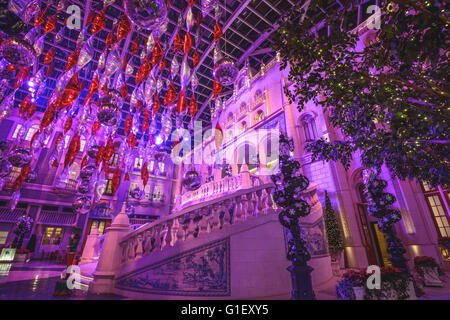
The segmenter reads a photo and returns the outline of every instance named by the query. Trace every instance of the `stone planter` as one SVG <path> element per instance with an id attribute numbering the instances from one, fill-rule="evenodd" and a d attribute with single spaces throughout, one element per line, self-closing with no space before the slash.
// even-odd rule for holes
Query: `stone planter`
<path id="1" fill-rule="evenodd" d="M 443 287 L 444 283 L 440 280 L 438 271 L 436 267 L 420 267 L 423 273 L 422 277 L 424 282 L 424 285 L 430 287 Z"/>
<path id="2" fill-rule="evenodd" d="M 375 300 L 399 300 L 399 295 L 396 291 L 392 289 L 387 289 L 389 290 L 384 290 L 384 292 L 383 297 L 372 299 Z M 355 300 L 365 300 L 364 295 L 365 297 L 365 292 L 366 288 L 364 287 L 353 287 L 353 289 L 355 296 Z M 410 297 L 405 300 L 417 300 L 417 297 L 415 293 L 414 286 L 412 281 L 409 281 L 407 291 Z M 378 289 L 374 289 L 372 290 L 376 290 Z M 379 289 L 382 290 L 384 289 Z"/>

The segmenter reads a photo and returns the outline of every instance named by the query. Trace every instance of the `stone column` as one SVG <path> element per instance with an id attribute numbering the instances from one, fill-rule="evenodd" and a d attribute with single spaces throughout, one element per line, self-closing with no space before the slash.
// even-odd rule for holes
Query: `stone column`
<path id="1" fill-rule="evenodd" d="M 86 244 L 85 244 L 81 259 L 80 264 L 85 264 L 95 262 L 95 259 L 97 256 L 98 251 L 100 242 L 99 231 L 97 227 L 95 227 L 92 231 L 87 237 Z"/>
<path id="2" fill-rule="evenodd" d="M 94 280 L 90 287 L 90 292 L 98 294 L 112 293 L 114 288 L 114 279 L 121 262 L 121 253 L 120 240 L 128 233 L 132 230 L 130 226 L 129 219 L 125 212 L 126 204 L 124 201 L 121 211 L 114 219 L 110 227 L 106 229 L 106 235 L 96 270 L 94 273 Z"/>

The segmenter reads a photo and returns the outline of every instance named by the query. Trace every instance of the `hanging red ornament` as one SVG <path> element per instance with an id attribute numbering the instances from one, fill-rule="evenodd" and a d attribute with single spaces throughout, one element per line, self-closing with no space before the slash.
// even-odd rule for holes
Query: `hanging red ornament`
<path id="1" fill-rule="evenodd" d="M 127 140 L 129 148 L 131 149 L 135 149 L 134 148 L 137 142 L 137 139 L 133 132 L 132 131 L 129 135 Z"/>
<path id="2" fill-rule="evenodd" d="M 111 185 L 112 195 L 116 195 L 115 194 L 118 189 L 120 185 L 121 179 L 121 175 L 122 173 L 120 169 L 118 168 L 116 168 L 115 172 L 112 179 Z"/>
<path id="3" fill-rule="evenodd" d="M 124 126 L 124 135 L 127 136 L 128 136 L 129 133 L 132 126 L 132 118 L 130 113 L 129 113 L 126 118 Z"/>
<path id="4" fill-rule="evenodd" d="M 136 104 L 136 108 L 138 112 L 142 112 L 141 111 L 143 107 L 143 102 L 141 100 L 137 100 Z"/>
<path id="5" fill-rule="evenodd" d="M 98 150 L 96 157 L 96 166 L 98 167 L 102 161 L 103 159 L 103 155 L 105 151 L 105 146 L 103 145 L 101 145 Z"/>
<path id="6" fill-rule="evenodd" d="M 185 95 L 183 89 L 181 89 L 178 95 L 177 107 L 177 111 L 178 113 L 182 113 L 182 112 L 186 111 L 187 107 L 187 103 Z"/>
<path id="7" fill-rule="evenodd" d="M 61 96 L 61 101 L 60 99 L 61 107 L 64 108 L 72 104 L 81 92 L 81 86 L 79 80 L 79 71 L 78 70 L 72 77 L 69 81 L 64 90 Z"/>
<path id="8" fill-rule="evenodd" d="M 66 72 L 73 68 L 77 63 L 78 62 L 79 54 L 80 54 L 81 48 L 77 48 L 76 50 L 72 52 L 72 54 L 68 57 L 66 66 L 65 70 Z"/>
<path id="9" fill-rule="evenodd" d="M 131 23 L 127 15 L 125 14 L 124 14 L 118 26 L 117 35 L 117 41 L 119 41 L 124 38 L 130 33 L 131 29 Z"/>
<path id="10" fill-rule="evenodd" d="M 83 158 L 83 159 L 80 165 L 80 169 L 84 168 L 87 164 L 88 160 L 86 154 Z"/>
<path id="11" fill-rule="evenodd" d="M 45 18 L 47 10 L 48 7 L 44 8 L 46 9 L 40 11 L 37 15 L 34 22 L 34 27 L 41 25 L 45 22 Z"/>
<path id="12" fill-rule="evenodd" d="M 130 181 L 130 178 L 128 172 L 125 173 L 124 181 Z"/>
<path id="13" fill-rule="evenodd" d="M 166 60 L 164 59 L 162 59 L 160 65 L 160 72 L 163 72 L 166 67 Z"/>
<path id="14" fill-rule="evenodd" d="M 55 140 L 55 150 L 57 150 L 57 147 L 61 140 L 63 136 L 62 132 L 61 134 L 60 132 L 59 134 Z"/>
<path id="15" fill-rule="evenodd" d="M 124 82 L 121 87 L 120 90 L 120 92 L 123 98 L 126 99 L 128 96 L 128 90 L 126 82 Z"/>
<path id="16" fill-rule="evenodd" d="M 178 31 L 174 40 L 173 46 L 174 52 L 175 55 L 181 48 L 182 46 L 181 38 L 179 32 L 180 31 Z"/>
<path id="17" fill-rule="evenodd" d="M 19 117 L 21 117 L 25 114 L 29 107 L 29 104 L 31 104 L 31 93 L 25 97 L 19 105 Z"/>
<path id="18" fill-rule="evenodd" d="M 98 73 L 95 73 L 95 75 L 93 79 L 90 84 L 88 91 L 88 93 L 85 99 L 83 104 L 87 104 L 85 103 L 97 92 L 99 84 L 99 77 Z"/>
<path id="19" fill-rule="evenodd" d="M 24 67 L 20 68 L 18 73 L 17 74 L 14 86 L 14 89 L 17 89 L 22 86 L 25 81 L 29 78 L 30 72 L 30 67 Z"/>
<path id="20" fill-rule="evenodd" d="M 147 78 L 151 70 L 151 67 L 147 57 L 146 57 L 143 62 L 136 74 L 136 85 L 137 85 L 141 82 Z"/>
<path id="21" fill-rule="evenodd" d="M 66 121 L 64 125 L 64 128 L 63 133 L 65 134 L 69 131 L 72 126 L 73 121 L 72 117 L 69 117 Z"/>
<path id="22" fill-rule="evenodd" d="M 190 112 L 190 116 L 192 119 L 195 115 L 197 111 L 198 107 L 197 102 L 195 98 L 195 95 L 193 94 L 190 101 L 190 106 L 189 110 Z"/>
<path id="23" fill-rule="evenodd" d="M 54 30 L 56 26 L 57 17 L 57 13 L 56 13 L 48 20 L 47 21 L 47 22 L 44 29 L 44 34 L 46 34 Z"/>
<path id="24" fill-rule="evenodd" d="M 109 137 L 106 146 L 105 151 L 103 154 L 103 159 L 105 163 L 109 163 L 110 160 L 114 152 L 114 146 L 113 141 L 111 137 Z"/>
<path id="25" fill-rule="evenodd" d="M 154 95 L 153 108 L 153 115 L 156 115 L 158 112 L 160 108 L 160 103 L 159 98 L 157 94 Z"/>
<path id="26" fill-rule="evenodd" d="M 131 56 L 127 53 L 122 61 L 121 70 L 121 71 L 125 71 L 128 63 Z"/>
<path id="27" fill-rule="evenodd" d="M 148 167 L 147 162 L 145 162 L 142 167 L 141 172 L 141 177 L 143 182 L 144 188 L 146 187 L 149 177 Z"/>
<path id="28" fill-rule="evenodd" d="M 196 68 L 200 61 L 200 57 L 197 49 L 195 49 L 193 55 L 193 67 Z"/>
<path id="29" fill-rule="evenodd" d="M 147 109 L 148 108 L 144 108 L 143 115 L 149 117 L 151 117 L 151 115 Z"/>
<path id="30" fill-rule="evenodd" d="M 107 36 L 105 44 L 105 49 L 110 45 L 114 44 L 115 43 L 114 38 L 114 30 L 115 30 L 113 26 Z"/>
<path id="31" fill-rule="evenodd" d="M 48 106 L 46 111 L 45 112 L 41 121 L 40 128 L 41 131 L 47 127 L 52 122 L 53 122 L 55 115 L 55 106 L 56 105 L 52 104 Z"/>
<path id="32" fill-rule="evenodd" d="M 216 22 L 214 29 L 214 38 L 216 45 L 220 39 L 221 38 L 223 34 L 218 22 Z"/>
<path id="33" fill-rule="evenodd" d="M 94 136 L 97 132 L 100 129 L 101 125 L 99 121 L 95 121 L 92 126 L 91 129 L 91 136 Z"/>
<path id="34" fill-rule="evenodd" d="M 104 162 L 104 172 L 105 176 L 108 175 L 109 169 L 109 164 L 108 162 Z"/>
<path id="35" fill-rule="evenodd" d="M 39 129 L 38 131 L 35 132 L 32 137 L 30 141 L 30 151 L 33 145 L 33 143 L 36 138 L 40 133 Z"/>
<path id="36" fill-rule="evenodd" d="M 78 133 L 78 131 L 72 138 L 69 144 L 68 151 L 67 151 L 64 163 L 64 167 L 71 166 L 74 161 L 76 157 L 80 150 L 80 137 Z"/>
<path id="37" fill-rule="evenodd" d="M 51 48 L 46 54 L 44 58 L 44 65 L 46 65 L 52 62 L 54 58 L 55 51 L 55 47 L 51 47 Z"/>
<path id="38" fill-rule="evenodd" d="M 30 119 L 35 113 L 37 108 L 36 102 L 33 102 L 28 105 L 26 120 Z"/>
<path id="39" fill-rule="evenodd" d="M 53 61 L 47 68 L 46 72 L 46 76 L 49 77 L 50 77 L 54 70 L 55 64 Z"/>
<path id="40" fill-rule="evenodd" d="M 142 131 L 144 134 L 147 130 L 149 126 L 149 116 L 145 115 L 144 116 L 142 124 Z"/>
<path id="41" fill-rule="evenodd" d="M 198 12 L 196 19 L 196 24 L 197 28 L 199 27 L 202 21 L 202 16 L 200 12 Z"/>
<path id="42" fill-rule="evenodd" d="M 163 56 L 163 52 L 160 43 L 160 41 L 158 40 L 153 50 L 152 55 L 152 66 L 154 67 L 159 63 Z"/>
<path id="43" fill-rule="evenodd" d="M 134 55 L 137 53 L 139 46 L 139 34 L 133 41 L 131 47 L 131 54 Z"/>
<path id="44" fill-rule="evenodd" d="M 220 83 L 215 80 L 214 79 L 213 86 L 213 90 L 214 98 L 217 99 L 217 98 L 221 92 L 223 88 L 223 87 Z"/>
<path id="45" fill-rule="evenodd" d="M 164 98 L 164 105 L 167 106 L 171 106 L 172 104 L 175 100 L 177 96 L 177 93 L 174 85 L 172 81 L 169 85 L 169 89 L 168 89 Z"/>
<path id="46" fill-rule="evenodd" d="M 183 45 L 184 52 L 185 57 L 188 54 L 192 47 L 192 40 L 190 35 L 189 32 L 186 32 L 184 40 L 184 47 Z"/>
<path id="47" fill-rule="evenodd" d="M 106 7 L 104 7 L 94 19 L 92 24 L 91 31 L 92 36 L 102 30 L 105 26 L 106 25 L 106 21 L 104 15 Z"/>
<path id="48" fill-rule="evenodd" d="M 189 7 L 192 7 L 195 2 L 195 0 L 189 0 Z"/>

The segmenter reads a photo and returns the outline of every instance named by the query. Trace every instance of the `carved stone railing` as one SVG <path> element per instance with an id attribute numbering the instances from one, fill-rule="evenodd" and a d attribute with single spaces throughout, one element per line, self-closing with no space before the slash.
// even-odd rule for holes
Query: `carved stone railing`
<path id="1" fill-rule="evenodd" d="M 271 194 L 274 184 L 266 183 L 247 190 L 239 190 L 219 198 L 206 201 L 188 207 L 174 214 L 144 225 L 126 235 L 120 242 L 121 258 L 121 264 L 135 261 L 144 256 L 150 255 L 181 243 L 246 221 L 250 219 L 255 219 L 261 216 L 276 214 L 279 210 L 274 203 Z M 302 198 L 313 207 L 319 202 L 316 193 L 316 185 L 302 193 Z"/>
<path id="2" fill-rule="evenodd" d="M 262 184 L 261 180 L 258 176 L 247 174 L 249 173 L 244 173 L 234 176 L 226 177 L 218 181 L 212 181 L 202 185 L 198 190 L 192 191 L 187 192 L 181 195 L 181 200 L 178 204 L 178 208 L 183 208 L 189 205 L 197 203 L 200 201 L 210 200 L 228 194 L 237 190 L 244 189 L 252 188 L 261 184 Z M 246 177 L 250 177 L 247 180 Z"/>

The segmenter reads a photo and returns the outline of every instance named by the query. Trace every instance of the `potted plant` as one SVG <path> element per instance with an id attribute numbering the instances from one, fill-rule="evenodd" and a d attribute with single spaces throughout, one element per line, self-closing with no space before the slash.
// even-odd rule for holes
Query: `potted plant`
<path id="1" fill-rule="evenodd" d="M 343 243 L 342 234 L 335 212 L 333 208 L 327 191 L 325 191 L 325 210 L 324 214 L 326 234 L 327 234 L 328 247 L 330 252 L 333 274 L 340 277 L 341 262 L 343 261 Z"/>
<path id="2" fill-rule="evenodd" d="M 438 276 L 443 276 L 443 272 L 439 265 L 436 262 L 434 258 L 427 256 L 416 256 L 414 259 L 414 267 L 416 271 L 422 279 L 425 286 L 429 286 L 442 287 L 443 283 Z"/>
<path id="3" fill-rule="evenodd" d="M 361 270 L 352 270 L 345 273 L 341 281 L 337 284 L 336 289 L 336 293 L 339 299 L 344 300 L 363 300 L 364 298 L 367 278 L 368 276 L 365 271 Z"/>

